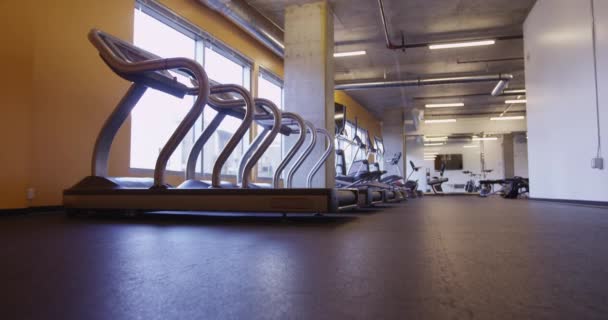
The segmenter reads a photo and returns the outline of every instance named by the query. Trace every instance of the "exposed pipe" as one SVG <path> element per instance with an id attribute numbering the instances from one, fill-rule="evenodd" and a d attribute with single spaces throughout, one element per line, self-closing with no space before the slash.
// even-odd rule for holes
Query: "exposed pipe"
<path id="1" fill-rule="evenodd" d="M 457 64 L 465 64 L 484 63 L 505 62 L 509 61 L 513 61 L 524 60 L 524 57 L 513 57 L 509 58 L 503 58 L 487 59 L 483 59 L 463 60 L 457 59 Z"/>
<path id="2" fill-rule="evenodd" d="M 284 31 L 269 19 L 262 14 L 256 9 L 243 0 L 197 0 L 201 3 L 224 16 L 244 30 L 271 50 L 280 57 L 284 57 Z"/>
<path id="3" fill-rule="evenodd" d="M 491 93 L 492 96 L 498 96 L 502 94 L 504 90 L 507 86 L 508 85 L 508 81 L 504 80 L 500 80 L 494 88 Z"/>
<path id="4" fill-rule="evenodd" d="M 397 45 L 392 42 L 389 36 L 389 32 L 386 18 L 384 10 L 383 0 L 378 0 L 379 9 L 384 31 L 385 39 L 387 48 L 393 50 L 403 50 L 411 48 L 427 47 L 430 45 L 436 43 L 417 43 L 405 44 L 405 38 L 402 32 L 401 39 L 401 44 Z M 472 41 L 492 39 L 497 40 L 504 40 L 523 39 L 523 35 L 512 35 L 508 36 L 488 37 L 483 38 L 471 39 L 466 39 L 466 41 Z M 440 43 L 445 43 L 444 41 Z"/>
<path id="5" fill-rule="evenodd" d="M 494 81 L 509 81 L 513 79 L 513 74 L 495 74 L 493 75 L 483 75 L 473 76 L 451 77 L 429 78 L 424 79 L 422 78 L 406 80 L 387 81 L 367 82 L 340 84 L 335 86 L 335 90 L 359 90 L 377 88 L 402 87 L 407 87 L 431 85 L 456 84 L 461 83 L 470 83 Z"/>

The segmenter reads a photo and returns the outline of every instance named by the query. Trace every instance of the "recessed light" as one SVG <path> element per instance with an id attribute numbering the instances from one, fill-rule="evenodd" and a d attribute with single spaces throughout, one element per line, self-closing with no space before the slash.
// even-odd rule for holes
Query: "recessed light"
<path id="1" fill-rule="evenodd" d="M 438 123 L 450 123 L 458 121 L 455 119 L 435 119 L 433 120 L 425 120 L 425 123 L 429 124 Z"/>
<path id="2" fill-rule="evenodd" d="M 508 89 L 503 91 L 503 94 L 524 94 L 526 93 L 526 89 Z"/>
<path id="3" fill-rule="evenodd" d="M 508 104 L 526 104 L 527 102 L 527 100 L 525 99 L 516 99 L 512 100 L 506 100 L 505 103 Z"/>
<path id="4" fill-rule="evenodd" d="M 457 42 L 448 43 L 436 44 L 429 45 L 429 49 L 433 50 L 440 49 L 460 48 L 467 47 L 484 46 L 491 45 L 495 44 L 495 40 L 483 40 L 479 41 Z"/>
<path id="5" fill-rule="evenodd" d="M 463 107 L 464 105 L 464 103 L 444 103 L 442 104 L 426 104 L 425 107 L 428 108 L 440 108 L 457 107 Z"/>
<path id="6" fill-rule="evenodd" d="M 502 117 L 491 117 L 490 120 L 495 121 L 499 121 L 516 120 L 521 120 L 525 119 L 525 116 L 504 116 Z"/>
<path id="7" fill-rule="evenodd" d="M 448 136 L 434 137 L 426 137 L 425 135 L 424 139 L 425 141 L 434 142 L 440 141 L 444 141 L 448 139 Z"/>
<path id="8" fill-rule="evenodd" d="M 366 51 L 362 50 L 362 51 L 342 52 L 332 54 L 335 58 L 342 57 L 358 56 L 362 55 L 366 55 Z"/>

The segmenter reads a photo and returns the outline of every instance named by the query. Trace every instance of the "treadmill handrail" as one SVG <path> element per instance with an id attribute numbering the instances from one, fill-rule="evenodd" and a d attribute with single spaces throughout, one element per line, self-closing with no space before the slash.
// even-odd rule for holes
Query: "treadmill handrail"
<path id="1" fill-rule="evenodd" d="M 154 171 L 154 187 L 165 187 L 165 177 L 166 167 L 170 157 L 194 125 L 207 103 L 210 91 L 208 79 L 203 67 L 194 60 L 183 58 L 154 59 L 140 62 L 128 62 L 115 54 L 114 50 L 110 48 L 102 36 L 117 40 L 131 48 L 146 52 L 132 45 L 108 35 L 97 29 L 92 29 L 89 33 L 89 40 L 95 46 L 106 63 L 116 72 L 123 72 L 132 74 L 180 69 L 186 69 L 198 84 L 197 97 L 191 108 L 163 147 L 157 159 Z M 92 176 L 108 176 L 108 163 L 110 148 L 116 134 L 132 110 L 147 88 L 141 84 L 135 82 L 104 124 L 96 140 L 92 158 Z"/>
<path id="2" fill-rule="evenodd" d="M 276 106 L 271 100 L 260 98 L 255 99 L 255 104 L 264 105 L 270 109 L 273 114 L 274 119 L 272 128 L 255 151 L 247 161 L 242 172 L 241 185 L 242 188 L 249 188 L 249 178 L 251 177 L 251 173 L 254 167 L 273 142 L 281 129 L 282 117 L 282 113 L 278 106 Z"/>
<path id="3" fill-rule="evenodd" d="M 211 187 L 216 188 L 221 188 L 221 170 L 229 158 L 252 125 L 255 105 L 254 101 L 248 90 L 241 86 L 233 84 L 226 84 L 212 87 L 212 93 L 217 93 L 236 92 L 241 95 L 245 103 L 245 113 L 241 123 L 237 129 L 226 144 L 224 148 L 217 158 L 214 165 L 211 178 Z M 248 177 L 243 177 L 244 183 L 248 183 Z M 221 107 L 219 104 L 217 107 Z"/>
<path id="4" fill-rule="evenodd" d="M 273 188 L 279 188 L 280 186 L 281 175 L 288 164 L 292 159 L 300 148 L 304 144 L 306 136 L 304 121 L 302 117 L 295 113 L 289 112 L 282 112 L 282 118 L 287 119 L 293 120 L 298 128 L 298 137 L 296 141 L 292 147 L 276 169 L 273 179 Z"/>
<path id="5" fill-rule="evenodd" d="M 306 128 L 304 136 L 310 131 L 311 139 L 308 145 L 294 164 L 290 169 L 287 174 L 287 187 L 292 189 L 293 185 L 293 179 L 294 175 L 311 153 L 315 147 L 317 139 L 316 134 L 316 129 L 314 125 L 309 121 L 305 121 Z"/>
<path id="6" fill-rule="evenodd" d="M 229 113 L 223 113 L 222 110 L 232 110 L 242 108 L 246 106 L 243 99 L 231 100 L 218 99 L 211 96 L 208 104 L 219 112 L 205 128 L 202 133 L 195 142 L 190 151 L 185 172 L 185 180 L 191 180 L 196 179 L 196 167 L 198 158 L 209 139 L 220 124 Z M 242 158 L 239 167 L 237 175 L 237 184 L 248 187 L 252 169 L 266 150 L 262 149 L 259 151 L 250 147 Z M 273 118 L 277 117 L 280 125 L 281 119 L 281 114 L 280 109 L 273 104 L 269 106 L 270 101 L 258 98 L 253 100 L 256 106 L 265 105 L 272 113 Z M 270 137 L 273 139 L 284 128 L 275 122 L 270 131 L 265 126 L 263 130 L 272 132 L 276 129 L 277 133 Z M 212 87 L 211 95 L 218 95 L 228 93 L 213 89 L 219 86 Z M 254 111 L 253 120 L 257 119 L 261 117 L 266 118 L 267 114 L 256 114 Z M 247 167 L 247 163 L 251 158 L 249 157 L 254 157 L 252 164 Z M 256 138 L 252 144 L 252 146 L 261 142 Z M 243 112 L 237 119 L 242 119 Z M 272 142 L 273 141 L 269 141 L 269 146 Z M 260 153 L 254 153 L 255 150 Z"/>
<path id="7" fill-rule="evenodd" d="M 327 148 L 319 160 L 315 164 L 310 171 L 307 177 L 307 181 L 306 186 L 308 188 L 312 188 L 312 181 L 314 176 L 325 162 L 326 162 L 332 152 L 334 151 L 335 147 L 334 142 L 331 136 L 327 130 L 323 128 L 317 128 L 316 130 L 317 134 L 322 134 L 326 139 Z"/>

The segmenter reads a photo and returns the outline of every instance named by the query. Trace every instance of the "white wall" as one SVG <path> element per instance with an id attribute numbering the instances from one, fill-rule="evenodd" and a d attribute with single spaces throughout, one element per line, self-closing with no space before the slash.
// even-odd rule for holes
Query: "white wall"
<path id="1" fill-rule="evenodd" d="M 586 0 L 538 0 L 524 24 L 526 71 L 529 170 L 530 176 L 531 197 L 538 198 L 601 201 L 608 201 L 608 170 L 591 169 L 591 160 L 596 152 L 596 120 L 592 49 L 590 2 Z M 608 1 L 596 0 L 599 75 L 600 105 L 604 157 L 608 152 Z"/>
<path id="2" fill-rule="evenodd" d="M 451 142 L 445 145 L 438 147 L 425 147 L 421 138 L 409 137 L 406 140 L 406 145 L 407 155 L 406 160 L 408 164 L 406 177 L 413 171 L 409 164 L 409 160 L 413 161 L 416 166 L 421 166 L 422 168 L 411 176 L 410 180 L 418 180 L 419 184 L 419 190 L 427 191 L 426 176 L 426 170 L 430 168 L 431 177 L 439 175 L 439 172 L 435 171 L 433 161 L 424 161 L 424 152 L 437 152 L 441 154 L 463 154 L 463 169 L 451 171 L 446 170 L 444 176 L 450 180 L 442 185 L 445 192 L 464 192 L 464 189 L 454 189 L 454 184 L 465 184 L 471 177 L 461 172 L 466 170 L 481 174 L 481 164 L 480 153 L 482 149 L 481 143 L 473 143 L 465 141 L 457 142 Z M 494 171 L 486 176 L 486 179 L 500 179 L 504 178 L 504 169 L 502 143 L 502 137 L 495 141 L 483 141 L 483 149 L 485 156 L 486 169 L 493 169 Z M 463 145 L 479 144 L 480 148 L 464 148 Z"/>

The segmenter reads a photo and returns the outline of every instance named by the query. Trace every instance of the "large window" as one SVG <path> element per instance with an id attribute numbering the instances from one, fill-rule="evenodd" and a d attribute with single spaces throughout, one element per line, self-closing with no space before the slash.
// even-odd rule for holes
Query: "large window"
<path id="1" fill-rule="evenodd" d="M 134 25 L 134 44 L 162 57 L 184 57 L 194 59 L 203 65 L 209 78 L 218 83 L 237 84 L 249 89 L 250 83 L 250 63 L 240 57 L 226 48 L 218 46 L 214 41 L 202 38 L 195 32 L 180 32 L 169 25 L 176 25 L 174 20 L 168 18 L 166 24 L 162 15 L 136 9 Z M 132 112 L 131 168 L 153 169 L 160 150 L 192 106 L 194 98 L 179 99 L 155 90 L 149 90 Z M 197 172 L 211 173 L 216 159 L 240 124 L 240 120 L 227 116 L 206 144 L 197 167 Z M 184 171 L 190 150 L 193 144 L 217 113 L 207 105 L 203 114 L 193 129 L 170 159 L 167 169 L 173 171 Z M 223 175 L 235 175 L 245 146 L 245 141 L 249 141 L 249 135 L 246 136 L 221 170 Z M 177 79 L 189 84 L 183 77 Z"/>
<path id="2" fill-rule="evenodd" d="M 279 108 L 283 109 L 283 87 L 282 82 L 278 78 L 263 70 L 261 70 L 258 79 L 258 97 L 267 99 L 276 104 Z M 283 138 L 280 134 L 273 142 L 269 148 L 260 159 L 258 163 L 258 177 L 265 178 L 272 178 L 282 158 L 282 144 Z M 258 133 L 261 132 L 262 128 L 258 126 Z"/>
<path id="3" fill-rule="evenodd" d="M 131 134 L 131 149 L 130 166 L 133 168 L 154 169 L 157 158 L 162 148 L 191 107 L 193 102 L 192 98 L 186 99 L 180 99 L 155 90 L 148 90 L 134 109 L 132 113 Z M 180 57 L 195 58 L 196 41 L 142 12 L 136 9 L 134 25 L 134 43 L 139 47 L 163 57 Z M 178 148 L 168 162 L 167 170 L 182 171 L 186 164 L 189 148 L 192 143 L 193 136 L 191 134 Z"/>
<path id="4" fill-rule="evenodd" d="M 371 147 L 367 145 L 369 141 L 368 140 L 368 131 L 364 129 L 360 128 L 359 127 L 358 133 L 361 140 L 366 146 L 366 148 L 370 149 L 368 148 Z M 368 150 L 361 149 L 358 154 L 357 160 L 368 160 L 367 151 Z"/>

